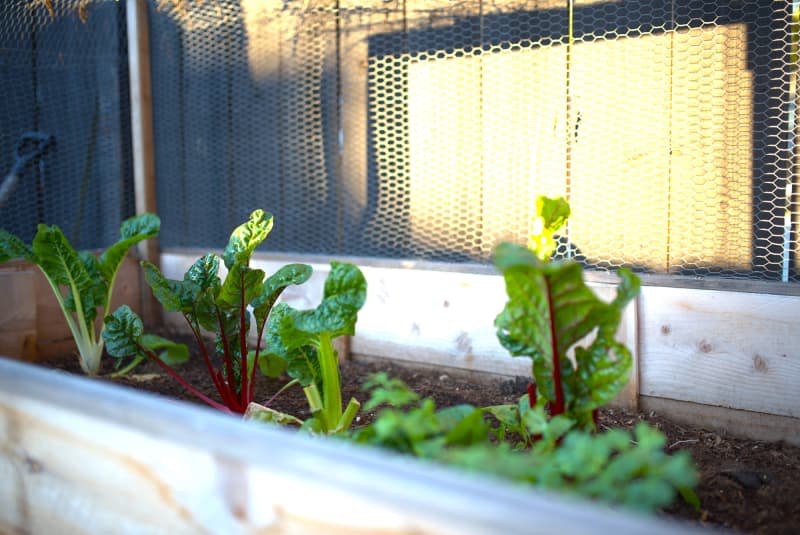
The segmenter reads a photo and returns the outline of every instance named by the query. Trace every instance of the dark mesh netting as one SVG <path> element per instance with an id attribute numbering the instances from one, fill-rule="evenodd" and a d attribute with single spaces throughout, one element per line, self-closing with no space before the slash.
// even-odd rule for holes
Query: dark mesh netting
<path id="1" fill-rule="evenodd" d="M 0 171 L 5 187 L 0 208 L 0 227 L 30 242 L 39 223 L 57 224 L 76 247 L 87 249 L 104 247 L 117 239 L 120 221 L 134 213 L 131 155 L 126 24 L 124 2 L 93 0 L 56 1 L 51 3 L 26 0 L 8 0 L 3 2 L 0 26 Z"/>

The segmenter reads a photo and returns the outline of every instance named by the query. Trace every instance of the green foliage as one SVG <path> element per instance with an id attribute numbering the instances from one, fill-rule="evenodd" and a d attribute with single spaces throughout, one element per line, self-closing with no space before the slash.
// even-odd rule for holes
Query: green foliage
<path id="1" fill-rule="evenodd" d="M 564 198 L 557 198 L 553 199 L 541 196 L 536 199 L 536 215 L 533 220 L 528 240 L 528 248 L 535 253 L 540 260 L 548 260 L 557 247 L 557 243 L 554 235 L 563 227 L 571 213 L 569 205 Z"/>
<path id="2" fill-rule="evenodd" d="M 493 475 L 533 486 L 566 492 L 614 504 L 621 504 L 638 510 L 651 511 L 670 504 L 678 493 L 696 503 L 696 497 L 691 489 L 699 479 L 688 455 L 683 452 L 670 456 L 664 453 L 664 435 L 643 423 L 638 424 L 633 433 L 618 429 L 599 434 L 593 434 L 579 429 L 575 421 L 564 415 L 550 418 L 541 407 L 531 408 L 525 395 L 518 404 L 480 408 L 464 405 L 438 410 L 431 398 L 421 399 L 401 381 L 380 374 L 372 376 L 364 386 L 373 389 L 367 407 L 383 406 L 371 424 L 352 431 L 349 436 L 356 441 Z M 518 437 L 514 443 L 507 440 L 512 436 Z"/>
<path id="3" fill-rule="evenodd" d="M 619 271 L 621 280 L 615 299 L 609 304 L 601 300 L 584 284 L 582 265 L 572 261 L 547 261 L 541 250 L 533 251 L 518 245 L 503 243 L 495 249 L 494 262 L 505 278 L 508 302 L 495 321 L 499 342 L 514 356 L 524 356 L 532 359 L 532 372 L 541 404 L 548 403 L 553 415 L 566 413 L 581 425 L 591 427 L 593 423 L 592 412 L 614 398 L 626 384 L 632 363 L 630 351 L 615 339 L 623 309 L 639 292 L 639 279 L 626 268 Z M 544 221 L 560 227 L 569 211 L 562 199 L 556 204 L 547 199 L 537 203 Z M 590 336 L 594 338 L 587 348 L 577 345 Z M 574 349 L 575 363 L 568 357 L 570 349 Z"/>
<path id="4" fill-rule="evenodd" d="M 354 334 L 357 315 L 366 298 L 366 281 L 360 270 L 352 264 L 331 262 L 331 270 L 325 282 L 323 299 L 315 309 L 299 311 L 284 303 L 276 305 L 269 319 L 266 334 L 268 350 L 258 361 L 265 374 L 275 366 L 274 359 L 285 361 L 287 373 L 304 387 L 312 416 L 305 426 L 321 433 L 334 433 L 348 428 L 360 405 L 355 399 L 351 399 L 345 411 L 342 407 L 338 357 L 331 342 L 338 336 Z"/>
<path id="5" fill-rule="evenodd" d="M 287 286 L 294 284 L 303 284 L 311 275 L 311 269 L 308 265 L 294 264 L 284 266 L 268 278 L 263 270 L 251 268 L 249 262 L 254 251 L 268 235 L 273 225 L 273 215 L 257 209 L 245 223 L 234 229 L 221 257 L 228 271 L 224 281 L 219 277 L 220 257 L 210 254 L 201 257 L 187 270 L 182 280 L 167 279 L 156 266 L 147 262 L 142 263 L 146 281 L 166 311 L 181 312 L 194 334 L 212 380 L 223 401 L 223 409 L 242 414 L 253 399 L 255 363 L 260 361 L 261 342 L 265 327 L 274 305 Z M 122 330 L 119 336 L 128 336 L 128 342 L 116 344 L 109 352 L 113 356 L 126 356 L 137 347 L 146 345 L 132 339 L 136 333 Z M 215 334 L 214 354 L 213 359 L 202 340 L 203 331 Z M 258 340 L 254 350 L 248 350 L 247 337 L 254 319 Z M 283 369 L 275 365 L 263 367 L 271 374 L 279 374 Z M 156 359 L 156 353 L 144 351 L 140 354 Z M 170 369 L 169 372 L 187 388 L 187 384 Z"/>
<path id="6" fill-rule="evenodd" d="M 86 374 L 94 374 L 98 372 L 103 349 L 102 335 L 105 326 L 101 324 L 100 333 L 96 332 L 94 323 L 98 308 L 108 311 L 117 273 L 130 247 L 143 240 L 157 236 L 160 228 L 160 219 L 152 214 L 143 214 L 124 221 L 120 228 L 120 239 L 98 257 L 88 252 L 77 252 L 70 244 L 58 226 L 40 225 L 30 247 L 6 231 L 0 229 L 0 263 L 15 258 L 23 258 L 37 265 L 47 279 L 62 310 L 78 349 L 81 367 Z"/>

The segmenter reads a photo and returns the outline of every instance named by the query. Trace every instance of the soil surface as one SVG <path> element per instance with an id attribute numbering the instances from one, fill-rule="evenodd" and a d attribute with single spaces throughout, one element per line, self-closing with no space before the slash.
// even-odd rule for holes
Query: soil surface
<path id="1" fill-rule="evenodd" d="M 745 534 L 800 535 L 800 448 L 784 443 L 772 443 L 735 438 L 704 429 L 677 424 L 655 413 L 635 413 L 615 408 L 600 410 L 599 425 L 601 429 L 617 427 L 630 428 L 638 421 L 644 420 L 662 430 L 668 438 L 668 451 L 686 450 L 691 453 L 701 474 L 701 480 L 696 490 L 702 504 L 699 512 L 680 502 L 663 511 L 664 515 L 686 519 L 703 526 L 729 528 Z M 528 382 L 528 378 L 505 379 L 471 375 L 369 360 L 349 360 L 341 364 L 343 400 L 355 397 L 363 402 L 368 397 L 360 388 L 369 374 L 385 370 L 390 376 L 402 379 L 421 395 L 433 397 L 440 408 L 465 403 L 481 406 L 515 402 L 524 393 Z M 148 362 L 141 365 L 130 375 L 113 382 L 179 399 L 201 403 L 153 364 Z M 200 357 L 195 356 L 190 362 L 179 367 L 179 372 L 194 385 L 214 399 L 218 398 Z M 302 419 L 310 414 L 301 388 L 290 388 L 271 403 L 271 407 L 294 415 Z M 285 384 L 286 380 L 270 380 L 260 377 L 256 389 L 256 401 L 263 402 Z M 49 366 L 80 373 L 76 356 L 70 356 L 48 362 Z M 370 420 L 373 414 L 361 412 L 354 425 L 362 425 Z M 111 372 L 113 359 L 105 357 L 103 373 Z"/>

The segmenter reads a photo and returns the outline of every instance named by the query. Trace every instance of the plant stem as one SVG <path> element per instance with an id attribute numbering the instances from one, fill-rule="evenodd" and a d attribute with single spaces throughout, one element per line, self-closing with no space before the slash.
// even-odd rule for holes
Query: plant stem
<path id="1" fill-rule="evenodd" d="M 555 416 L 564 413 L 565 408 L 563 388 L 561 379 L 560 360 L 560 354 L 557 341 L 555 313 L 550 283 L 546 275 L 543 275 L 548 304 L 548 318 L 550 323 L 551 347 L 553 362 L 552 370 L 555 393 L 555 400 L 551 407 L 551 416 Z"/>
<path id="2" fill-rule="evenodd" d="M 123 376 L 127 374 L 137 366 L 141 363 L 144 358 L 141 354 L 134 359 L 128 365 L 121 369 L 108 375 L 108 377 L 113 378 L 118 378 Z"/>
<path id="3" fill-rule="evenodd" d="M 289 382 L 280 389 L 270 398 L 263 405 L 268 407 L 279 395 L 292 386 L 301 382 L 297 379 L 293 379 L 293 380 Z"/>
<path id="4" fill-rule="evenodd" d="M 240 327 L 239 331 L 240 347 L 240 372 L 241 382 L 240 403 L 242 407 L 246 407 L 249 403 L 251 390 L 249 381 L 250 371 L 247 364 L 247 352 L 246 311 L 244 280 L 244 273 L 240 273 Z"/>
<path id="5" fill-rule="evenodd" d="M 224 354 L 223 359 L 226 370 L 228 387 L 231 391 L 235 391 L 235 385 L 234 380 L 232 360 L 229 342 L 225 331 L 225 327 L 219 307 L 215 307 L 216 309 L 217 317 L 220 330 L 220 334 L 223 344 L 223 348 Z"/>
<path id="6" fill-rule="evenodd" d="M 205 395 L 187 381 L 171 367 L 159 359 L 152 351 L 142 348 L 144 352 L 150 359 L 154 361 L 167 373 L 188 391 L 209 405 L 217 409 L 228 413 L 233 412 L 229 408 L 211 399 Z"/>
<path id="7" fill-rule="evenodd" d="M 342 413 L 342 406 L 340 382 L 338 368 L 338 362 L 332 344 L 332 338 L 331 333 L 327 332 L 320 333 L 319 355 L 319 361 L 322 379 L 322 384 L 323 410 L 330 425 L 335 426 L 341 417 Z"/>
<path id="8" fill-rule="evenodd" d="M 189 325 L 195 338 L 196 342 L 200 349 L 204 359 L 208 372 L 211 377 L 218 392 L 222 397 L 223 393 L 223 384 L 218 379 L 216 375 L 216 371 L 211 361 L 206 348 L 199 331 L 199 327 L 192 323 L 184 313 L 184 317 Z"/>

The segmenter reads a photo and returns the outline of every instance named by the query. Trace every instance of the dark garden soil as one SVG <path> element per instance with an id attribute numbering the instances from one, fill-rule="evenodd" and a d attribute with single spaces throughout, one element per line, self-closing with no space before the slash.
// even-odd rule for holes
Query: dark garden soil
<path id="1" fill-rule="evenodd" d="M 702 506 L 699 513 L 683 503 L 676 503 L 662 514 L 688 519 L 705 526 L 722 526 L 750 534 L 800 534 L 800 448 L 783 443 L 772 443 L 736 438 L 704 429 L 677 424 L 655 413 L 635 413 L 615 408 L 602 410 L 599 419 L 601 429 L 616 427 L 631 428 L 637 421 L 646 420 L 666 433 L 669 451 L 687 450 L 691 453 L 701 473 L 701 481 L 697 489 Z M 515 402 L 525 391 L 528 379 L 520 377 L 514 380 L 472 376 L 438 370 L 407 367 L 398 364 L 363 360 L 353 360 L 342 363 L 343 400 L 354 396 L 363 402 L 367 396 L 359 388 L 369 374 L 378 371 L 387 371 L 390 376 L 402 379 L 421 395 L 434 397 L 438 408 L 467 402 L 479 406 Z M 197 402 L 193 397 L 151 363 L 143 363 L 128 378 L 116 379 L 116 383 L 154 392 L 174 398 Z M 219 399 L 199 357 L 180 367 L 180 373 L 192 383 L 214 399 Z M 273 408 L 304 418 L 309 414 L 301 388 L 291 388 L 271 404 Z M 257 401 L 263 402 L 286 381 L 265 380 L 262 376 L 257 383 Z M 51 366 L 80 374 L 76 357 L 70 356 L 47 363 Z M 354 425 L 366 423 L 374 415 L 362 412 Z M 104 358 L 104 372 L 109 372 L 112 359 Z"/>

